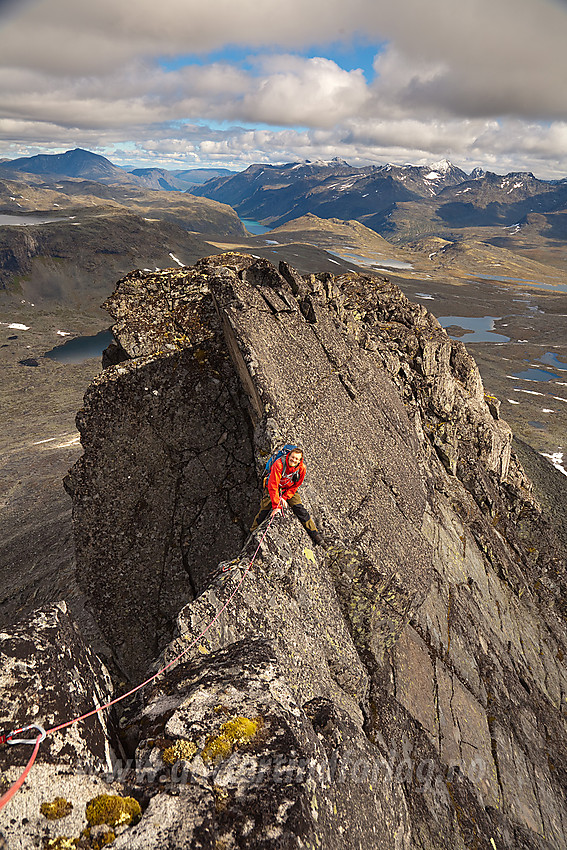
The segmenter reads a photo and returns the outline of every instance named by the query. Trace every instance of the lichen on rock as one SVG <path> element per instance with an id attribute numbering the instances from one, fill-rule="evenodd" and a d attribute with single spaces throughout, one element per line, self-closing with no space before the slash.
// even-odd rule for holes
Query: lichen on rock
<path id="1" fill-rule="evenodd" d="M 255 737 L 262 719 L 258 718 L 252 719 L 240 716 L 227 721 L 221 726 L 219 734 L 208 738 L 202 751 L 201 756 L 205 764 L 217 764 L 228 756 L 241 745 L 247 744 Z"/>
<path id="2" fill-rule="evenodd" d="M 197 747 L 194 742 L 186 740 L 178 740 L 170 747 L 168 747 L 163 751 L 162 758 L 165 764 L 172 765 L 181 759 L 187 760 L 191 760 L 197 751 Z"/>
<path id="3" fill-rule="evenodd" d="M 58 836 L 55 838 L 49 838 L 43 843 L 44 850 L 75 850 L 77 847 L 79 842 L 79 838 L 70 838 L 66 836 Z"/>
<path id="4" fill-rule="evenodd" d="M 139 803 L 131 797 L 122 797 L 118 795 L 101 794 L 87 803 L 85 812 L 88 825 L 93 826 L 104 824 L 114 827 L 124 824 L 128 825 L 137 822 L 141 815 L 141 809 Z"/>
<path id="5" fill-rule="evenodd" d="M 73 804 L 69 801 L 62 797 L 57 797 L 51 802 L 44 802 L 40 807 L 41 814 L 49 820 L 56 820 L 67 816 L 73 810 Z"/>

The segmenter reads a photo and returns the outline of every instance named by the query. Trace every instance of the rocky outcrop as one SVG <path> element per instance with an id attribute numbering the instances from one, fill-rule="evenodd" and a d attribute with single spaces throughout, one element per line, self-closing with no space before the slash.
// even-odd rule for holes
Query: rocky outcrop
<path id="1" fill-rule="evenodd" d="M 77 420 L 86 451 L 65 485 L 74 493 L 74 524 L 77 550 L 82 552 L 77 581 L 91 600 L 97 619 L 114 649 L 119 663 L 128 675 L 139 675 L 170 638 L 175 616 L 183 604 L 196 596 L 219 561 L 240 552 L 258 496 L 247 401 L 230 360 L 210 295 L 203 299 L 203 277 L 180 271 L 150 277 L 137 272 L 127 278 L 123 286 L 106 304 L 118 321 L 116 333 L 122 351 L 131 359 L 105 371 L 90 387 Z M 136 305 L 129 323 L 127 305 Z"/>
<path id="2" fill-rule="evenodd" d="M 242 255 L 227 254 L 201 261 L 190 269 L 127 276 L 106 305 L 114 317 L 119 357 L 90 387 L 78 418 L 85 454 L 66 482 L 73 495 L 79 581 L 121 667 L 134 678 L 151 661 L 150 672 L 169 668 L 134 696 L 120 718 L 120 735 L 127 759 L 114 762 L 114 779 L 127 782 L 144 809 L 141 821 L 115 840 L 115 847 L 229 847 L 562 848 L 567 830 L 567 777 L 560 756 L 567 743 L 565 696 L 567 689 L 564 561 L 511 446 L 511 435 L 463 345 L 451 341 L 425 308 L 413 305 L 389 281 L 369 276 L 299 276 L 293 269 Z M 272 448 L 288 441 L 303 445 L 309 467 L 303 496 L 327 539 L 328 548 L 315 550 L 296 519 L 287 514 L 248 540 L 245 531 L 257 508 L 257 476 Z"/>
<path id="3" fill-rule="evenodd" d="M 318 846 L 344 848 L 363 845 L 375 834 L 384 848 L 404 846 L 403 837 L 410 832 L 407 804 L 391 773 L 384 769 L 385 759 L 368 740 L 357 723 L 329 699 L 317 697 L 300 707 L 268 640 L 237 641 L 198 662 L 177 666 L 168 682 L 168 699 L 160 689 L 141 705 L 137 714 L 129 719 L 130 731 L 135 727 L 143 739 L 136 752 L 137 762 L 161 771 L 166 786 L 185 774 L 175 805 L 165 794 L 153 796 L 149 807 L 153 820 L 146 817 L 117 847 L 142 848 L 159 846 L 153 823 L 158 819 L 163 828 L 162 837 L 171 842 L 170 846 L 268 846 L 287 847 Z M 372 785 L 360 781 L 351 766 L 357 762 L 370 765 L 375 775 Z M 186 758 L 180 757 L 173 771 L 167 767 L 174 741 L 186 746 Z"/>
<path id="4" fill-rule="evenodd" d="M 93 710 L 110 700 L 113 694 L 109 675 L 98 659 L 83 642 L 62 602 L 32 616 L 0 634 L 0 707 L 3 731 L 7 732 L 34 724 L 48 730 Z M 0 836 L 10 850 L 25 850 L 47 846 L 60 835 L 78 834 L 86 827 L 85 804 L 102 793 L 123 796 L 124 788 L 121 783 L 107 784 L 99 774 L 110 770 L 117 754 L 121 754 L 112 721 L 103 713 L 97 713 L 82 723 L 73 725 L 61 732 L 47 735 L 40 748 L 29 780 L 2 812 Z M 30 745 L 16 744 L 0 746 L 1 792 L 5 791 L 17 780 L 32 752 Z M 34 741 L 39 733 L 36 728 L 14 736 Z"/>

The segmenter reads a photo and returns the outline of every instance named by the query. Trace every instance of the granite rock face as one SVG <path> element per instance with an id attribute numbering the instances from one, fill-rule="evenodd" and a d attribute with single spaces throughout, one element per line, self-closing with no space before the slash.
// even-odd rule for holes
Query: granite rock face
<path id="1" fill-rule="evenodd" d="M 32 616 L 0 634 L 0 708 L 3 729 L 7 732 L 33 724 L 48 730 L 93 710 L 112 699 L 112 685 L 107 671 L 83 642 L 63 603 L 59 603 Z M 78 834 L 86 825 L 84 814 L 86 802 L 101 793 L 109 793 L 109 786 L 96 773 L 110 769 L 118 751 L 112 749 L 118 741 L 111 717 L 98 713 L 83 722 L 47 736 L 42 743 L 28 780 L 2 811 L 0 822 L 6 845 L 11 850 L 24 850 L 44 846 L 43 842 L 55 838 L 67 829 Z M 29 745 L 16 744 L 0 746 L 1 792 L 6 791 L 18 778 L 34 749 Z M 42 813 L 41 804 L 52 803 L 57 797 L 67 802 L 65 820 L 53 822 Z M 35 728 L 14 737 L 35 740 L 39 732 Z M 113 785 L 111 793 L 120 793 L 123 786 Z"/>
<path id="2" fill-rule="evenodd" d="M 0 693 L 0 707 L 4 728 L 16 729 L 37 722 L 47 729 L 90 710 L 112 697 L 112 687 L 109 675 L 98 659 L 83 643 L 62 602 L 50 608 L 40 611 L 29 620 L 21 622 L 0 635 L 2 686 Z M 89 767 L 108 757 L 109 730 L 105 718 L 97 714 L 92 723 L 76 727 L 63 748 L 48 736 L 37 758 L 41 761 L 72 764 L 79 760 Z M 8 747 L 4 753 L 12 756 L 17 750 Z M 33 729 L 22 737 L 35 738 Z"/>
<path id="3" fill-rule="evenodd" d="M 131 700 L 121 718 L 121 738 L 144 815 L 116 847 L 227 847 L 564 848 L 567 831 L 567 777 L 561 756 L 567 746 L 566 589 L 564 556 L 511 447 L 511 435 L 464 345 L 450 340 L 434 318 L 384 279 L 359 275 L 302 277 L 289 266 L 226 253 L 161 275 L 135 272 L 120 282 L 107 307 L 116 319 L 114 362 L 90 387 L 79 420 L 85 454 L 67 481 L 73 495 L 79 581 L 122 668 L 133 677 L 172 665 Z M 316 551 L 290 512 L 246 540 L 259 498 L 258 477 L 271 450 L 288 441 L 305 449 L 308 475 L 301 493 L 329 545 Z"/>
<path id="4" fill-rule="evenodd" d="M 174 806 L 165 792 L 152 797 L 146 816 L 116 847 L 144 848 L 165 846 L 159 842 L 165 838 L 173 846 L 293 847 L 318 846 L 345 848 L 367 846 L 372 835 L 382 848 L 406 847 L 410 826 L 405 798 L 385 767 L 385 758 L 368 740 L 359 726 L 330 700 L 318 697 L 300 707 L 282 672 L 270 640 L 241 640 L 196 662 L 177 666 L 167 681 L 167 698 L 161 687 L 156 688 L 129 720 L 130 729 L 136 727 L 141 739 L 136 751 L 137 762 L 161 771 L 164 786 L 169 792 L 178 780 L 179 795 Z M 192 745 L 172 769 L 167 767 L 169 750 L 175 740 Z M 360 780 L 351 767 L 356 763 L 371 765 L 374 772 L 373 785 Z M 154 825 L 156 820 L 168 826 L 157 838 Z"/>
<path id="5" fill-rule="evenodd" d="M 77 420 L 86 452 L 65 483 L 74 496 L 74 522 L 76 545 L 82 555 L 77 580 L 92 602 L 94 612 L 127 675 L 139 675 L 171 635 L 172 621 L 184 602 L 194 598 L 220 560 L 239 551 L 245 539 L 257 487 L 246 398 L 232 367 L 210 297 L 201 294 L 206 282 L 201 274 L 171 273 L 150 278 L 134 272 L 106 305 L 118 321 L 116 334 L 120 342 L 119 360 L 132 357 L 105 371 L 90 387 Z M 135 305 L 130 324 L 125 319 L 128 304 Z M 184 297 L 173 290 L 176 282 Z"/>

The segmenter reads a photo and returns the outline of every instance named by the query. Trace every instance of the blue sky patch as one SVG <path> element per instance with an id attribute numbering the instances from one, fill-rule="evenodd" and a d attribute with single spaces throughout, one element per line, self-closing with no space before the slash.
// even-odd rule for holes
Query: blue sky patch
<path id="1" fill-rule="evenodd" d="M 371 83 L 375 76 L 373 62 L 376 55 L 385 49 L 386 43 L 370 44 L 364 39 L 357 39 L 348 43 L 339 42 L 325 45 L 315 45 L 303 50 L 288 51 L 284 49 L 270 50 L 266 48 L 252 50 L 252 49 L 229 45 L 220 50 L 205 54 L 181 54 L 174 57 L 159 57 L 158 65 L 166 71 L 174 71 L 189 66 L 204 66 L 216 63 L 233 65 L 252 74 L 261 74 L 255 59 L 270 53 L 292 54 L 306 58 L 317 56 L 330 59 L 345 70 L 349 71 L 361 68 L 367 81 Z"/>

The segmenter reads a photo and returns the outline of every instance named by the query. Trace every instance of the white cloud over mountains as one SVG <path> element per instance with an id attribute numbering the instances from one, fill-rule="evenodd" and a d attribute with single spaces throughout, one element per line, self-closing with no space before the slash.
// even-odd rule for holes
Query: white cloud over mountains
<path id="1" fill-rule="evenodd" d="M 133 161 L 179 166 L 186 162 L 244 167 L 251 162 L 341 156 L 352 162 L 421 161 L 446 156 L 465 168 L 480 165 L 498 170 L 531 170 L 540 176 L 567 176 L 567 50 L 567 5 L 550 0 L 403 0 L 287 0 L 286 5 L 270 0 L 105 0 L 84 4 L 73 0 L 30 0 L 0 8 L 0 156 L 10 157 L 80 146 L 109 153 L 114 161 Z M 376 45 L 373 79 L 342 66 L 335 44 L 357 38 Z M 250 61 L 232 60 L 244 50 L 250 51 Z M 222 59 L 207 61 L 212 51 L 222 51 Z"/>

